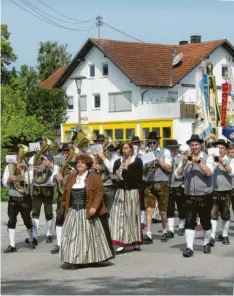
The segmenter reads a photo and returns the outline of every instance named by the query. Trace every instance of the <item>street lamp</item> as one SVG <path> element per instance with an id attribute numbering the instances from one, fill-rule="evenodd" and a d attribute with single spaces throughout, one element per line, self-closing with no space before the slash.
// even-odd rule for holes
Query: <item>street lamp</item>
<path id="1" fill-rule="evenodd" d="M 81 90 L 82 80 L 86 79 L 88 77 L 82 76 L 75 76 L 77 77 L 72 77 L 69 79 L 75 80 L 77 90 L 78 96 L 78 124 L 80 124 L 81 111 L 80 108 L 81 110 L 80 105 L 80 98 Z"/>

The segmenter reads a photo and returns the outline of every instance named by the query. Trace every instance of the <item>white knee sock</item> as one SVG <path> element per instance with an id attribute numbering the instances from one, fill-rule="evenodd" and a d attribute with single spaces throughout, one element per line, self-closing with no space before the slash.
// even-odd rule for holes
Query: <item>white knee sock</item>
<path id="1" fill-rule="evenodd" d="M 193 250 L 193 246 L 195 235 L 195 230 L 187 229 L 185 231 L 185 236 L 186 240 L 187 248 L 191 248 L 189 249 Z"/>
<path id="2" fill-rule="evenodd" d="M 148 237 L 150 237 L 152 240 L 152 232 L 151 231 L 147 231 L 146 233 Z"/>
<path id="3" fill-rule="evenodd" d="M 15 248 L 15 229 L 8 229 L 9 234 L 10 246 L 13 246 L 11 247 Z"/>
<path id="4" fill-rule="evenodd" d="M 33 229 L 27 229 L 27 230 L 29 237 L 29 241 L 32 242 L 33 240 Z"/>
<path id="5" fill-rule="evenodd" d="M 32 221 L 33 225 L 33 236 L 36 240 L 37 238 L 37 236 L 39 224 L 39 219 L 34 219 L 33 217 Z"/>
<path id="6" fill-rule="evenodd" d="M 168 218 L 168 227 L 169 231 L 170 231 L 174 233 L 174 218 Z"/>
<path id="7" fill-rule="evenodd" d="M 200 217 L 197 217 L 196 220 L 197 225 L 200 225 Z"/>
<path id="8" fill-rule="evenodd" d="M 212 218 L 211 222 L 212 228 L 211 234 L 211 238 L 215 239 L 216 230 L 217 226 L 217 220 L 213 220 Z"/>
<path id="9" fill-rule="evenodd" d="M 211 234 L 211 230 L 203 230 L 204 242 L 204 246 L 208 244 L 210 240 Z"/>
<path id="10" fill-rule="evenodd" d="M 61 240 L 62 232 L 62 227 L 58 226 L 56 226 L 56 230 L 57 240 L 57 244 L 60 248 L 61 244 Z"/>
<path id="11" fill-rule="evenodd" d="M 52 229 L 53 219 L 49 220 L 48 219 L 46 225 L 47 227 L 46 236 L 52 236 Z"/>
<path id="12" fill-rule="evenodd" d="M 184 229 L 184 219 L 179 219 L 179 229 Z"/>
<path id="13" fill-rule="evenodd" d="M 141 223 L 146 225 L 146 212 L 145 211 L 141 211 Z"/>
<path id="14" fill-rule="evenodd" d="M 222 235 L 224 237 L 228 237 L 228 232 L 230 224 L 230 220 L 224 221 L 223 219 L 222 221 L 223 232 Z"/>

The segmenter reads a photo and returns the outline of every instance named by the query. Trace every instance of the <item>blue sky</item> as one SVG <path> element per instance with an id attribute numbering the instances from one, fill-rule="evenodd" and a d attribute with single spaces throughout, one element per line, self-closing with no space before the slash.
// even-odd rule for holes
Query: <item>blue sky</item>
<path id="1" fill-rule="evenodd" d="M 145 42 L 173 44 L 178 44 L 179 40 L 189 40 L 191 35 L 202 35 L 202 40 L 206 41 L 227 38 L 234 46 L 234 1 L 202 0 L 147 0 L 143 1 L 137 0 L 82 0 L 42 0 L 49 6 L 70 17 L 80 20 L 85 20 L 94 18 L 98 15 L 102 16 L 104 22 L 125 32 Z M 97 29 L 90 30 L 95 21 L 79 25 L 72 24 L 60 23 L 66 26 L 81 29 L 85 27 L 86 31 L 71 31 L 55 27 L 49 24 L 43 22 L 28 14 L 9 0 L 2 0 L 2 23 L 8 24 L 11 34 L 11 40 L 14 50 L 18 57 L 16 64 L 17 68 L 22 64 L 27 64 L 31 66 L 35 66 L 39 42 L 50 40 L 68 44 L 68 50 L 74 55 L 85 41 L 87 36 L 97 38 Z M 133 40 L 105 26 L 101 27 L 101 38 L 133 41 Z M 27 0 L 28 2 L 49 14 L 69 22 L 69 20 L 52 12 L 40 3 L 39 0 Z M 31 10 L 20 0 L 12 0 L 28 10 Z"/>

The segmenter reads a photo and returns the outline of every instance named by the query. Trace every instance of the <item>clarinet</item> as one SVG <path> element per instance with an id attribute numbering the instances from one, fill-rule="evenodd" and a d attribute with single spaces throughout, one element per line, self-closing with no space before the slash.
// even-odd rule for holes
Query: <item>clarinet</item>
<path id="1" fill-rule="evenodd" d="M 117 176 L 119 180 L 123 180 L 122 173 L 126 162 L 126 158 L 124 156 L 120 167 L 118 170 L 117 175 Z"/>

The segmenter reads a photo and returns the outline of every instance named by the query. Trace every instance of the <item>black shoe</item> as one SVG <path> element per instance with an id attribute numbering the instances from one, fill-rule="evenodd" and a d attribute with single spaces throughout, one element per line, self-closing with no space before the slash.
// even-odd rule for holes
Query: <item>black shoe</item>
<path id="1" fill-rule="evenodd" d="M 204 247 L 204 252 L 203 250 L 204 254 L 210 254 L 211 252 L 211 247 L 210 243 L 206 244 Z"/>
<path id="2" fill-rule="evenodd" d="M 4 251 L 4 253 L 8 253 L 17 252 L 17 251 L 16 247 L 13 247 L 9 245 Z"/>
<path id="3" fill-rule="evenodd" d="M 161 238 L 161 242 L 167 242 L 168 240 L 168 234 L 167 233 L 163 233 L 162 237 Z"/>
<path id="4" fill-rule="evenodd" d="M 53 237 L 50 235 L 46 237 L 46 243 L 53 243 Z"/>
<path id="5" fill-rule="evenodd" d="M 133 250 L 136 251 L 141 251 L 140 247 L 133 247 Z"/>
<path id="6" fill-rule="evenodd" d="M 193 252 L 190 248 L 186 248 L 183 252 L 183 256 L 185 257 L 189 257 L 193 256 Z"/>
<path id="7" fill-rule="evenodd" d="M 152 238 L 148 237 L 150 236 L 145 236 L 143 239 L 143 243 L 146 244 L 153 244 L 153 242 Z"/>
<path id="8" fill-rule="evenodd" d="M 35 246 L 33 242 L 29 242 L 29 249 L 31 250 L 35 249 Z"/>
<path id="9" fill-rule="evenodd" d="M 54 245 L 56 246 L 51 250 L 51 254 L 55 254 L 59 253 L 60 247 L 58 245 Z"/>
<path id="10" fill-rule="evenodd" d="M 69 269 L 73 270 L 77 270 L 80 266 L 79 264 L 72 264 L 71 268 Z"/>
<path id="11" fill-rule="evenodd" d="M 223 237 L 223 241 L 222 239 L 224 245 L 229 245 L 230 244 L 229 239 L 229 237 Z"/>
<path id="12" fill-rule="evenodd" d="M 174 233 L 172 231 L 168 231 L 167 236 L 169 239 L 174 238 Z"/>
<path id="13" fill-rule="evenodd" d="M 211 237 L 209 243 L 210 246 L 213 247 L 215 246 L 215 239 Z"/>
<path id="14" fill-rule="evenodd" d="M 65 270 L 71 269 L 73 264 L 67 263 L 66 262 L 62 264 L 61 268 Z"/>
<path id="15" fill-rule="evenodd" d="M 153 224 L 157 223 L 161 223 L 163 221 L 156 219 L 152 219 L 152 223 L 155 223 Z"/>
<path id="16" fill-rule="evenodd" d="M 220 234 L 217 239 L 219 241 L 223 241 L 223 237 L 222 234 Z"/>
<path id="17" fill-rule="evenodd" d="M 185 232 L 185 229 L 183 228 L 181 229 L 179 229 L 178 232 L 178 236 L 184 236 Z"/>
<path id="18" fill-rule="evenodd" d="M 38 244 L 38 242 L 36 238 L 33 238 L 33 243 L 36 247 Z M 29 244 L 29 238 L 26 238 L 25 241 L 25 243 Z"/>

